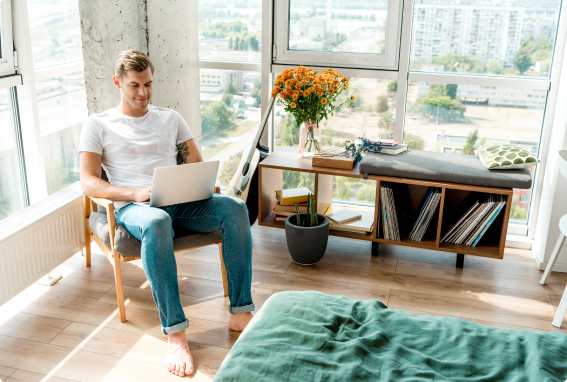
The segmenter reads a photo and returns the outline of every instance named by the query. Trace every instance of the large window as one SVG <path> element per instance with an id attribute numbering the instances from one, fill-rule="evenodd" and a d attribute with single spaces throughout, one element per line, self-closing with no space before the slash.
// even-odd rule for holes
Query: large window
<path id="1" fill-rule="evenodd" d="M 560 0 L 550 0 L 543 3 L 473 0 L 464 2 L 459 0 L 414 0 L 412 8 L 394 9 L 391 2 L 355 0 L 313 2 L 308 1 L 283 0 L 275 4 L 272 70 L 276 73 L 300 64 L 309 66 L 319 71 L 332 67 L 346 74 L 351 80 L 349 95 L 355 95 L 357 101 L 353 108 L 345 108 L 320 125 L 324 144 L 339 145 L 347 140 L 362 137 L 396 138 L 408 144 L 408 148 L 464 155 L 474 155 L 474 150 L 484 143 L 499 142 L 514 143 L 539 156 L 550 85 L 550 75 L 559 22 Z M 276 105 L 274 116 L 274 146 L 299 146 L 298 129 L 292 116 Z M 533 190 L 515 190 L 510 220 L 512 225 L 519 223 L 525 227 L 509 231 L 526 234 Z M 364 184 L 338 184 L 336 179 L 334 199 L 363 203 Z M 400 41 L 399 60 L 392 65 L 382 61 L 396 41 Z M 389 45 L 393 24 L 397 38 L 393 45 Z M 537 170 L 532 168 L 533 184 L 537 186 Z"/>
<path id="2" fill-rule="evenodd" d="M 35 69 L 38 69 L 82 60 L 82 55 L 80 25 L 78 1 L 54 1 L 28 0 L 28 7 L 34 64 Z"/>
<path id="3" fill-rule="evenodd" d="M 397 63 L 401 20 L 400 15 L 402 2 L 393 0 L 385 1 L 368 0 L 346 1 L 330 0 L 323 2 L 311 0 L 282 0 L 275 3 L 275 41 L 274 54 L 276 63 L 323 65 L 393 69 L 397 68 Z"/>
<path id="4" fill-rule="evenodd" d="M 433 2 L 425 0 L 416 0 L 414 5 L 410 65 L 410 70 L 437 71 L 455 73 L 485 74 L 495 76 L 548 77 L 559 19 L 561 0 L 547 0 L 543 2 L 520 1 L 514 2 L 500 0 L 492 1 L 476 0 L 465 2 L 458 0 L 444 0 Z"/>
<path id="5" fill-rule="evenodd" d="M 36 82 L 41 132 L 42 149 L 46 178 L 48 195 L 54 193 L 79 180 L 79 169 L 78 146 L 82 125 L 87 117 L 86 95 L 83 71 Z"/>
<path id="6" fill-rule="evenodd" d="M 5 0 L 0 2 L 0 76 L 8 75 L 15 73 L 13 50 L 12 28 L 11 0 Z"/>
<path id="7" fill-rule="evenodd" d="M 262 7 L 261 0 L 242 0 L 236 1 L 213 0 L 209 1 L 199 1 L 199 60 L 241 61 L 261 61 Z"/>
<path id="8" fill-rule="evenodd" d="M 9 89 L 0 89 L 0 136 L 2 139 L 0 141 L 0 220 L 21 209 L 25 206 L 25 199 L 19 162 L 20 153 L 18 149 L 17 140 L 16 127 L 14 123 L 14 111 L 12 107 L 12 101 Z"/>
<path id="9" fill-rule="evenodd" d="M 260 122 L 261 88 L 260 73 L 231 70 L 201 69 L 200 71 L 202 154 L 205 160 L 219 160 L 221 164 L 217 184 L 222 187 L 226 187 L 235 173 L 244 152 L 248 153 Z"/>

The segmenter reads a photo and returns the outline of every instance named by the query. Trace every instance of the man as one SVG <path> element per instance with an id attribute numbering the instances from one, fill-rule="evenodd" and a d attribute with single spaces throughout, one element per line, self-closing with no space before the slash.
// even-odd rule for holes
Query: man
<path id="1" fill-rule="evenodd" d="M 107 198 L 114 202 L 117 223 L 121 224 L 142 243 L 141 252 L 143 267 L 152 290 L 153 297 L 158 309 L 162 329 L 168 336 L 168 348 L 166 362 L 169 371 L 180 376 L 191 374 L 194 369 L 185 331 L 189 325 L 180 303 L 176 264 L 173 249 L 173 223 L 191 231 L 206 232 L 221 230 L 223 239 L 222 254 L 228 275 L 229 308 L 230 316 L 228 325 L 231 330 L 242 331 L 251 319 L 254 308 L 251 295 L 251 264 L 252 242 L 246 205 L 239 199 L 215 194 L 212 199 L 157 208 L 147 206 L 151 193 L 153 168 L 176 165 L 178 154 L 185 163 L 203 162 L 202 157 L 193 139 L 193 135 L 180 114 L 173 110 L 150 105 L 153 91 L 153 66 L 145 54 L 134 49 L 119 53 L 115 65 L 114 85 L 120 90 L 121 102 L 117 107 L 89 117 L 83 126 L 79 145 L 80 159 L 80 179 L 83 192 L 86 196 Z M 101 180 L 101 164 L 108 177 L 110 184 Z"/>

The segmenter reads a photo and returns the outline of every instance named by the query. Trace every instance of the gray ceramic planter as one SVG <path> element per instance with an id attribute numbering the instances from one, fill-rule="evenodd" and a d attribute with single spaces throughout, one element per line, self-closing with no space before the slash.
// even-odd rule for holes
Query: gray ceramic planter
<path id="1" fill-rule="evenodd" d="M 286 218 L 285 223 L 285 227 L 286 239 L 291 258 L 296 263 L 306 265 L 311 265 L 320 261 L 324 254 L 327 246 L 329 234 L 329 227 L 330 221 L 325 215 L 317 214 L 320 223 L 324 222 L 316 227 L 299 227 L 295 225 L 296 221 L 296 215 L 292 215 Z M 307 213 L 300 214 L 302 220 L 306 218 Z"/>

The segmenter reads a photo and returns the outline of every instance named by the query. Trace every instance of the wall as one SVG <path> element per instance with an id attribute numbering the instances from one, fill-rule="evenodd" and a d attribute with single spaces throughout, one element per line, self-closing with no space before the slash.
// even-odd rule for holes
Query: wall
<path id="1" fill-rule="evenodd" d="M 170 108 L 179 112 L 188 124 L 195 137 L 197 148 L 201 145 L 200 97 L 199 88 L 199 70 L 195 70 L 198 66 L 199 57 L 198 46 L 198 16 L 197 0 L 170 0 L 166 1 L 148 0 L 147 5 L 148 47 L 149 56 L 155 67 L 154 80 L 154 92 L 152 103 L 157 106 Z"/>
<path id="2" fill-rule="evenodd" d="M 88 114 L 99 113 L 110 108 L 116 107 L 120 101 L 119 90 L 115 88 L 112 79 L 114 72 L 114 62 L 117 55 L 123 50 L 134 49 L 147 52 L 146 26 L 146 2 L 141 0 L 125 0 L 103 1 L 79 0 L 83 54 L 83 59 L 85 67 L 85 81 L 87 93 Z"/>

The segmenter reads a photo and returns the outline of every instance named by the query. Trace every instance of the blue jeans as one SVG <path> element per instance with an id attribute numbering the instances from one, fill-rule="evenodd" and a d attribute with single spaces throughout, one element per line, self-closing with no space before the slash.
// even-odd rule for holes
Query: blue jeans
<path id="1" fill-rule="evenodd" d="M 232 314 L 249 312 L 255 309 L 251 296 L 252 250 L 252 241 L 247 208 L 244 202 L 239 199 L 223 195 L 214 194 L 211 199 L 157 208 L 129 204 L 116 212 L 116 222 L 121 224 L 135 237 L 141 241 L 141 255 L 144 270 L 150 284 L 154 300 L 158 309 L 163 332 L 168 335 L 185 330 L 189 325 L 180 302 L 176 262 L 173 249 L 174 225 L 196 232 L 205 233 L 222 230 L 222 255 L 226 268 L 230 303 L 228 311 Z"/>

